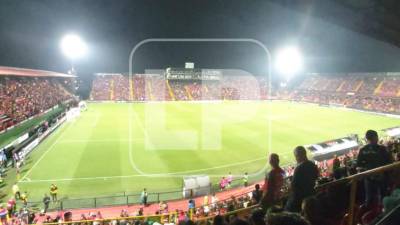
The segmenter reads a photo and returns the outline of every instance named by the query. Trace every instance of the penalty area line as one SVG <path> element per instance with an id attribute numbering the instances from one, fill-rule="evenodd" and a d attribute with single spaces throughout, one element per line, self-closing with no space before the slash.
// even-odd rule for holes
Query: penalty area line
<path id="1" fill-rule="evenodd" d="M 21 179 L 20 183 L 32 183 L 53 182 L 66 182 L 70 181 L 89 180 L 98 180 L 119 179 L 123 178 L 144 177 L 181 177 L 190 174 L 198 172 L 202 172 L 210 170 L 218 169 L 247 164 L 250 163 L 263 160 L 266 160 L 266 157 L 261 157 L 259 158 L 245 161 L 236 163 L 227 164 L 219 166 L 201 169 L 184 171 L 172 173 L 147 174 L 135 174 L 131 175 L 111 176 L 88 177 L 67 178 L 59 179 L 41 179 L 33 180 Z M 226 176 L 226 174 L 217 174 L 213 175 L 213 174 L 208 176 L 213 177 L 217 177 Z"/>

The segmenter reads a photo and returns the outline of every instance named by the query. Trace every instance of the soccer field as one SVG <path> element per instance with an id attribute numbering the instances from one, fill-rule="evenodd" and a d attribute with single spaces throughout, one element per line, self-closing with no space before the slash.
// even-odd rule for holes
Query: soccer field
<path id="1" fill-rule="evenodd" d="M 58 185 L 60 198 L 74 198 L 113 195 L 117 193 L 137 193 L 145 187 L 151 192 L 181 189 L 183 175 L 209 174 L 214 182 L 229 172 L 241 176 L 245 172 L 259 176 L 265 171 L 266 159 L 269 152 L 277 152 L 281 157 L 281 164 L 293 162 L 292 149 L 298 145 L 309 144 L 346 136 L 352 133 L 362 134 L 368 129 L 381 129 L 400 125 L 398 119 L 358 112 L 306 104 L 285 102 L 230 101 L 224 102 L 195 103 L 191 102 L 143 103 L 90 103 L 87 110 L 76 119 L 65 123 L 40 145 L 29 157 L 21 175 L 20 190 L 29 192 L 30 200 L 40 200 L 49 189 L 51 182 Z"/>

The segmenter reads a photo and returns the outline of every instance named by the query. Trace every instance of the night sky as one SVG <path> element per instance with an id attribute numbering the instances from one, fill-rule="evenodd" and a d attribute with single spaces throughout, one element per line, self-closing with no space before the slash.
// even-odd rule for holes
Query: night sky
<path id="1" fill-rule="evenodd" d="M 240 1 L 232 0 L 192 1 L 188 0 L 174 1 L 163 0 L 159 1 L 96 0 L 0 0 L 0 65 L 51 70 L 65 73 L 70 65 L 59 49 L 59 41 L 65 33 L 77 33 L 88 43 L 89 51 L 87 57 L 74 63 L 80 76 L 89 76 L 95 72 L 128 72 L 129 53 L 138 42 L 148 38 L 251 38 L 259 40 L 267 46 L 274 56 L 278 48 L 293 44 L 300 48 L 305 58 L 305 72 L 351 72 L 400 71 L 400 49 L 394 46 L 332 24 L 318 18 L 310 17 L 307 12 L 293 11 L 267 1 Z M 185 61 L 194 61 L 196 67 L 207 68 L 231 68 L 244 69 L 254 74 L 265 74 L 268 61 L 263 51 L 254 44 L 222 43 L 149 43 L 138 50 L 134 60 L 135 72 L 142 72 L 147 68 L 152 69 L 183 66 Z"/>

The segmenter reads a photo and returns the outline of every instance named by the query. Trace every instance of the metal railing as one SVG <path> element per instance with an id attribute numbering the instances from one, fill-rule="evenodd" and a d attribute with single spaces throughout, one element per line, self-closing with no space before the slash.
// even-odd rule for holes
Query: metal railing
<path id="1" fill-rule="evenodd" d="M 349 201 L 348 216 L 347 225 L 353 225 L 355 221 L 355 211 L 357 188 L 357 183 L 364 178 L 374 175 L 383 173 L 395 170 L 400 170 L 400 162 L 395 162 L 395 163 L 370 170 L 337 180 L 320 185 L 317 188 L 318 191 L 337 185 L 347 183 L 351 185 L 351 190 L 349 194 Z M 176 222 L 177 216 L 176 212 L 165 213 L 167 214 L 154 215 L 138 216 L 119 218 L 108 219 L 94 220 L 97 222 L 109 222 L 117 220 L 133 220 L 131 221 L 140 220 L 150 220 L 154 222 L 156 221 L 161 223 L 170 222 Z M 244 214 L 248 215 L 249 212 L 253 209 L 259 207 L 259 205 L 255 205 L 225 213 L 224 215 L 229 215 L 233 214 L 237 215 Z M 212 220 L 215 216 L 202 217 L 198 218 L 194 217 L 192 211 L 189 211 L 188 214 L 189 218 L 196 221 L 200 224 L 207 224 L 208 221 Z M 129 198 L 136 199 L 136 201 L 131 201 L 138 204 L 139 195 L 129 195 L 124 197 L 127 202 L 130 203 Z M 89 221 L 84 221 L 62 222 L 62 224 L 79 223 L 90 223 L 95 221 L 91 220 Z M 164 193 L 152 193 L 154 197 L 153 199 L 161 200 L 160 195 Z M 92 204 L 95 204 L 101 202 L 100 198 L 94 198 Z M 238 182 L 239 178 L 234 181 Z"/>
<path id="2" fill-rule="evenodd" d="M 349 199 L 348 218 L 347 224 L 349 225 L 353 225 L 355 221 L 355 212 L 356 198 L 358 181 L 362 180 L 362 179 L 373 175 L 380 174 L 391 171 L 400 169 L 400 162 L 396 162 L 391 164 L 363 172 L 347 177 L 318 186 L 317 189 L 320 190 L 337 185 L 345 183 L 349 183 L 351 186 L 349 195 Z"/>
<path id="3" fill-rule="evenodd" d="M 106 224 L 113 221 L 125 221 L 134 223 L 134 221 L 147 221 L 158 222 L 162 224 L 167 223 L 173 223 L 178 224 L 178 216 L 179 216 L 177 211 L 172 211 L 172 212 L 157 214 L 139 216 L 119 217 L 103 219 L 86 220 L 72 221 L 67 221 L 51 223 L 44 223 L 48 225 L 72 224 L 92 224 L 96 222 L 100 224 Z M 193 209 L 189 211 L 185 212 L 188 219 L 195 221 L 198 224 L 207 224 L 207 221 L 212 220 L 216 215 L 200 217 L 196 217 Z M 259 204 L 255 204 L 247 207 L 242 208 L 227 212 L 223 214 L 224 216 L 235 215 L 239 216 L 243 215 L 247 215 L 252 210 L 259 207 Z M 243 195 L 249 194 L 247 192 L 242 194 Z"/>
<path id="4" fill-rule="evenodd" d="M 100 196 L 96 197 L 80 198 L 62 198 L 55 202 L 51 202 L 49 206 L 49 211 L 57 211 L 69 209 L 94 208 L 97 208 L 113 206 L 119 206 L 139 204 L 141 203 L 141 193 L 133 193 L 121 192 L 114 195 Z M 149 192 L 147 200 L 148 203 L 157 203 L 161 201 L 166 201 L 186 199 L 190 198 L 190 196 L 184 197 L 182 189 L 178 189 L 174 190 L 161 192 Z M 44 205 L 42 201 L 38 200 L 34 201 L 28 201 L 27 208 L 33 209 L 37 210 L 43 208 Z M 238 187 L 243 186 L 243 178 L 234 178 L 231 183 L 230 188 L 234 188 Z M 213 184 L 207 189 L 209 194 L 216 193 L 221 191 L 219 185 L 220 184 Z M 249 178 L 249 185 L 253 185 L 254 183 L 258 182 L 263 179 L 263 174 Z M 22 202 L 18 202 L 18 206 L 21 206 Z M 225 191 L 230 189 L 225 189 Z"/>

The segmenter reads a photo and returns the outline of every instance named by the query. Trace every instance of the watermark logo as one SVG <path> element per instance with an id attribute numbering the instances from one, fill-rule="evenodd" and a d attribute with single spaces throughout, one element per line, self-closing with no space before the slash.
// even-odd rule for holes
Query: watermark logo
<path id="1" fill-rule="evenodd" d="M 137 149 L 130 143 L 129 148 L 131 164 L 137 172 L 149 175 L 182 175 L 186 172 L 158 174 L 150 174 L 140 170 L 133 160 L 135 151 L 143 151 L 147 152 L 156 151 L 164 152 L 171 151 L 220 151 L 226 149 L 225 142 L 233 138 L 237 142 L 244 141 L 250 141 L 249 137 L 258 132 L 243 126 L 248 122 L 254 122 L 255 118 L 259 118 L 259 114 L 263 111 L 255 100 L 265 100 L 270 90 L 269 80 L 270 70 L 266 71 L 268 76 L 255 76 L 247 71 L 236 69 L 228 69 L 164 68 L 160 70 L 146 70 L 144 74 L 133 74 L 135 53 L 142 45 L 157 42 L 247 42 L 258 45 L 265 50 L 268 61 L 270 57 L 268 49 L 258 41 L 251 39 L 148 39 L 141 42 L 132 49 L 129 61 L 129 79 L 131 94 L 131 100 L 141 103 L 138 107 L 130 106 L 128 114 L 129 132 L 130 137 L 140 137 L 144 139 L 142 149 Z M 271 141 L 270 122 L 267 117 L 264 121 L 257 121 L 265 124 L 267 143 L 264 149 L 270 151 Z M 234 134 L 230 131 L 224 130 L 236 126 L 244 129 L 234 129 L 242 131 Z M 247 102 L 245 104 L 237 104 L 237 101 Z M 230 164 L 240 165 L 239 161 Z"/>

